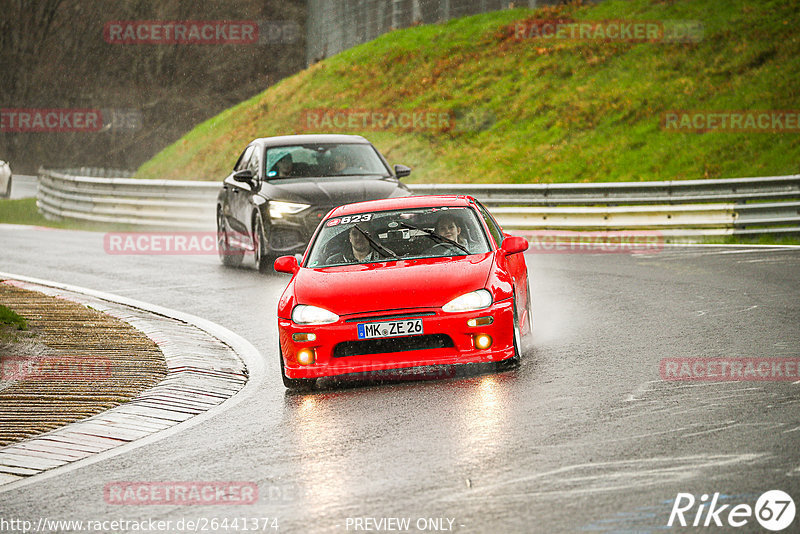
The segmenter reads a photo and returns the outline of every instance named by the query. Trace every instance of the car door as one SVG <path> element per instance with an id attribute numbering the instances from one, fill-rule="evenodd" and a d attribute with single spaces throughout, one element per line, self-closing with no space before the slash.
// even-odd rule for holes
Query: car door
<path id="1" fill-rule="evenodd" d="M 259 192 L 263 177 L 262 164 L 264 149 L 262 146 L 254 145 L 254 148 L 247 163 L 246 168 L 252 172 L 253 180 L 252 185 L 245 183 L 240 183 L 242 190 L 235 202 L 235 210 L 237 215 L 237 219 L 241 222 L 244 232 L 248 239 L 252 239 L 253 233 L 253 213 L 258 203 L 255 199 Z"/>
<path id="2" fill-rule="evenodd" d="M 225 179 L 223 187 L 226 193 L 226 200 L 224 210 L 227 226 L 234 235 L 228 237 L 236 247 L 249 242 L 250 231 L 249 226 L 249 198 L 252 194 L 252 190 L 249 184 L 234 180 L 233 175 L 237 172 L 249 168 L 249 164 L 256 149 L 256 145 L 249 145 L 243 152 L 230 175 Z"/>

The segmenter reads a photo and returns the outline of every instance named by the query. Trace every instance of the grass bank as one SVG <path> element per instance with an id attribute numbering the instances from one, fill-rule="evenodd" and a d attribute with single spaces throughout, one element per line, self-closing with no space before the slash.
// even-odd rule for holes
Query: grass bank
<path id="1" fill-rule="evenodd" d="M 597 5 L 508 10 L 395 31 L 316 64 L 198 126 L 138 169 L 137 177 L 152 178 L 219 180 L 226 174 L 247 142 L 256 137 L 308 132 L 338 132 L 362 134 L 372 140 L 392 163 L 402 162 L 415 168 L 408 182 L 429 183 L 506 183 L 627 181 L 714 178 L 800 173 L 800 134 L 772 132 L 676 132 L 664 128 L 665 113 L 681 109 L 694 112 L 780 110 L 800 110 L 796 80 L 800 77 L 800 37 L 795 30 L 800 20 L 798 0 L 674 0 L 610 0 Z M 535 19 L 589 21 L 686 21 L 702 25 L 702 37 L 694 42 L 682 42 L 539 38 L 517 32 L 519 22 Z M 309 110 L 348 111 L 406 112 L 428 110 L 446 113 L 451 125 L 446 129 L 365 127 L 357 120 L 340 128 L 309 119 Z"/>

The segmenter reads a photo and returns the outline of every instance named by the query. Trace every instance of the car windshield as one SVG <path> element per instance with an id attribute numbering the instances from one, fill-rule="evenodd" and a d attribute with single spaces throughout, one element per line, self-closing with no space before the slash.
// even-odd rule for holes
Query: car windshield
<path id="1" fill-rule="evenodd" d="M 267 179 L 303 177 L 379 175 L 386 176 L 390 175 L 389 171 L 373 147 L 368 144 L 326 144 L 309 144 L 273 147 L 267 149 L 266 158 L 266 173 Z"/>
<path id="2" fill-rule="evenodd" d="M 328 219 L 324 222 L 310 249 L 305 266 L 311 268 L 318 268 L 357 263 L 365 263 L 438 257 L 449 257 L 488 253 L 490 249 L 485 233 L 474 210 L 467 208 L 430 207 L 415 209 L 369 212 Z"/>

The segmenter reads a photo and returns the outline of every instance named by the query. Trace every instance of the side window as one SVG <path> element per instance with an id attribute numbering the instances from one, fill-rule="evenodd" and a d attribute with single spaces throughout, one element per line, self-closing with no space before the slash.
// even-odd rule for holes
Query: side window
<path id="1" fill-rule="evenodd" d="M 476 203 L 484 220 L 498 247 L 499 248 L 502 244 L 504 237 L 503 231 L 493 217 L 483 205 L 476 201 Z"/>
<path id="2" fill-rule="evenodd" d="M 261 151 L 258 149 L 254 149 L 250 158 L 247 168 L 250 169 L 255 177 L 260 177 L 260 173 Z"/>
<path id="3" fill-rule="evenodd" d="M 249 145 L 245 150 L 239 158 L 234 168 L 234 171 L 240 171 L 248 168 L 248 164 L 254 149 L 254 145 Z"/>

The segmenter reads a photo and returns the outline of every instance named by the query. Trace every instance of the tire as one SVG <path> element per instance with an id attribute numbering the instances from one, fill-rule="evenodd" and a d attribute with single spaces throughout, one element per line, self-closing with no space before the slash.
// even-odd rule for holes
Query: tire
<path id="1" fill-rule="evenodd" d="M 513 343 L 514 355 L 510 358 L 497 363 L 498 370 L 508 370 L 519 366 L 522 354 L 521 349 L 522 345 L 516 301 L 516 296 L 514 296 L 512 301 L 513 317 Z"/>
<path id="2" fill-rule="evenodd" d="M 533 326 L 532 303 L 532 295 L 531 295 L 529 279 L 526 281 L 527 291 L 527 299 L 526 306 L 527 320 L 526 327 L 524 335 L 527 337 L 533 335 Z"/>
<path id="3" fill-rule="evenodd" d="M 263 223 L 261 218 L 257 213 L 254 216 L 253 235 L 254 255 L 256 268 L 262 273 L 274 272 L 274 262 L 275 258 L 267 253 L 267 242 L 265 237 Z"/>
<path id="4" fill-rule="evenodd" d="M 284 360 L 282 355 L 282 351 L 279 350 L 279 362 L 283 384 L 288 389 L 294 391 L 309 391 L 313 389 L 316 381 L 315 379 L 293 379 L 286 376 L 285 371 Z"/>
<path id="5" fill-rule="evenodd" d="M 12 186 L 13 175 L 9 175 L 6 190 L 4 196 L 6 198 L 10 198 Z"/>
<path id="6" fill-rule="evenodd" d="M 228 234 L 221 211 L 217 211 L 217 246 L 219 257 L 223 265 L 229 267 L 239 267 L 243 261 L 244 251 L 230 246 L 228 242 Z"/>

